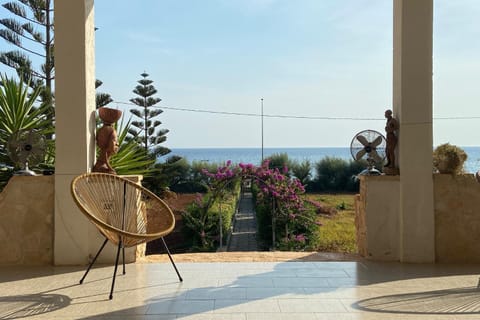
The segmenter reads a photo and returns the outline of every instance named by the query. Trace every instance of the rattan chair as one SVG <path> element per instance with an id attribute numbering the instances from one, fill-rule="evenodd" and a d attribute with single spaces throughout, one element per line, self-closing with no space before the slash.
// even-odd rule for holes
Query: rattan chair
<path id="1" fill-rule="evenodd" d="M 133 246 L 160 238 L 180 281 L 183 281 L 173 260 L 163 237 L 170 233 L 175 225 L 175 218 L 170 208 L 157 196 L 145 188 L 133 182 L 119 176 L 103 173 L 87 173 L 74 178 L 71 184 L 71 190 L 73 198 L 78 206 L 85 215 L 97 228 L 105 236 L 105 240 L 94 258 L 91 262 L 80 282 L 81 285 L 85 278 L 108 241 L 118 246 L 110 294 L 109 298 L 112 299 L 120 252 L 121 248 L 123 255 L 123 274 L 125 274 L 125 248 Z"/>

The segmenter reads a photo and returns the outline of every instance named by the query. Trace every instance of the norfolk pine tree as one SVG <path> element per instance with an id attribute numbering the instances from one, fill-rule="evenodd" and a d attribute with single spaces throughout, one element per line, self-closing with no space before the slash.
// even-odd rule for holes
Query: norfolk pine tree
<path id="1" fill-rule="evenodd" d="M 4 18 L 0 19 L 0 24 L 4 26 L 0 31 L 0 36 L 17 49 L 6 52 L 0 52 L 0 62 L 16 71 L 19 77 L 34 88 L 38 87 L 42 88 L 40 95 L 42 104 L 48 106 L 48 110 L 47 117 L 53 122 L 54 116 L 52 86 L 54 79 L 54 41 L 53 0 L 18 0 L 2 4 L 2 7 L 18 18 Z M 33 56 L 40 60 L 39 66 L 35 68 L 30 56 Z"/>
<path id="2" fill-rule="evenodd" d="M 100 80 L 96 79 L 95 83 L 96 95 L 96 109 L 103 107 L 107 105 L 111 102 L 113 102 L 113 99 L 112 99 L 110 94 L 101 92 L 100 93 L 97 89 L 104 83 Z"/>
<path id="3" fill-rule="evenodd" d="M 142 78 L 132 92 L 139 96 L 130 100 L 131 102 L 140 107 L 140 109 L 130 109 L 130 113 L 141 120 L 132 121 L 132 128 L 130 131 L 132 137 L 137 140 L 137 142 L 143 146 L 145 153 L 150 155 L 155 159 L 160 156 L 170 153 L 169 149 L 160 145 L 161 143 L 165 142 L 167 138 L 166 135 L 169 131 L 168 129 L 162 129 L 158 127 L 163 123 L 156 118 L 164 111 L 154 106 L 162 100 L 153 96 L 158 92 L 152 84 L 153 80 L 147 79 L 149 75 L 146 73 L 141 73 Z"/>

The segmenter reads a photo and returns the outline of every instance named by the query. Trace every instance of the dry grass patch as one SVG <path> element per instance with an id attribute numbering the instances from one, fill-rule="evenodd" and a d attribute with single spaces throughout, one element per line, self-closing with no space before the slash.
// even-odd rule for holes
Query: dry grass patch
<path id="1" fill-rule="evenodd" d="M 337 209 L 337 213 L 333 215 L 318 215 L 318 219 L 323 225 L 320 229 L 317 251 L 322 252 L 355 253 L 357 252 L 355 223 L 354 198 L 354 194 L 307 194 L 307 198 L 312 200 L 321 202 L 328 206 Z"/>

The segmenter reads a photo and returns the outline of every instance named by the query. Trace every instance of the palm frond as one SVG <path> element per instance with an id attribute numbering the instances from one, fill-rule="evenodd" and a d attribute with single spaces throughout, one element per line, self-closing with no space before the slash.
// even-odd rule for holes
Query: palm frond
<path id="1" fill-rule="evenodd" d="M 153 172 L 152 168 L 155 160 L 150 158 L 145 152 L 145 150 L 139 146 L 135 139 L 127 139 L 131 125 L 131 120 L 127 121 L 125 125 L 123 116 L 121 122 L 117 128 L 119 128 L 118 137 L 119 149 L 117 153 L 110 158 L 110 163 L 117 172 L 117 174 L 132 174 L 148 176 Z"/>

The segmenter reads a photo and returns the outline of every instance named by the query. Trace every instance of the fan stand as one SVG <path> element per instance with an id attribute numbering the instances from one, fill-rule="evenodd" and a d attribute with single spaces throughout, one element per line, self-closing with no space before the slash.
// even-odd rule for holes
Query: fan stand
<path id="1" fill-rule="evenodd" d="M 37 175 L 34 171 L 30 170 L 28 166 L 28 162 L 25 162 L 25 168 L 21 170 L 15 172 L 14 175 L 21 176 L 35 176 Z"/>
<path id="2" fill-rule="evenodd" d="M 374 163 L 375 165 L 375 161 L 373 158 L 369 157 L 367 158 L 368 166 L 368 167 L 361 172 L 360 173 L 359 175 L 382 175 L 382 174 L 379 170 L 375 168 Z"/>

